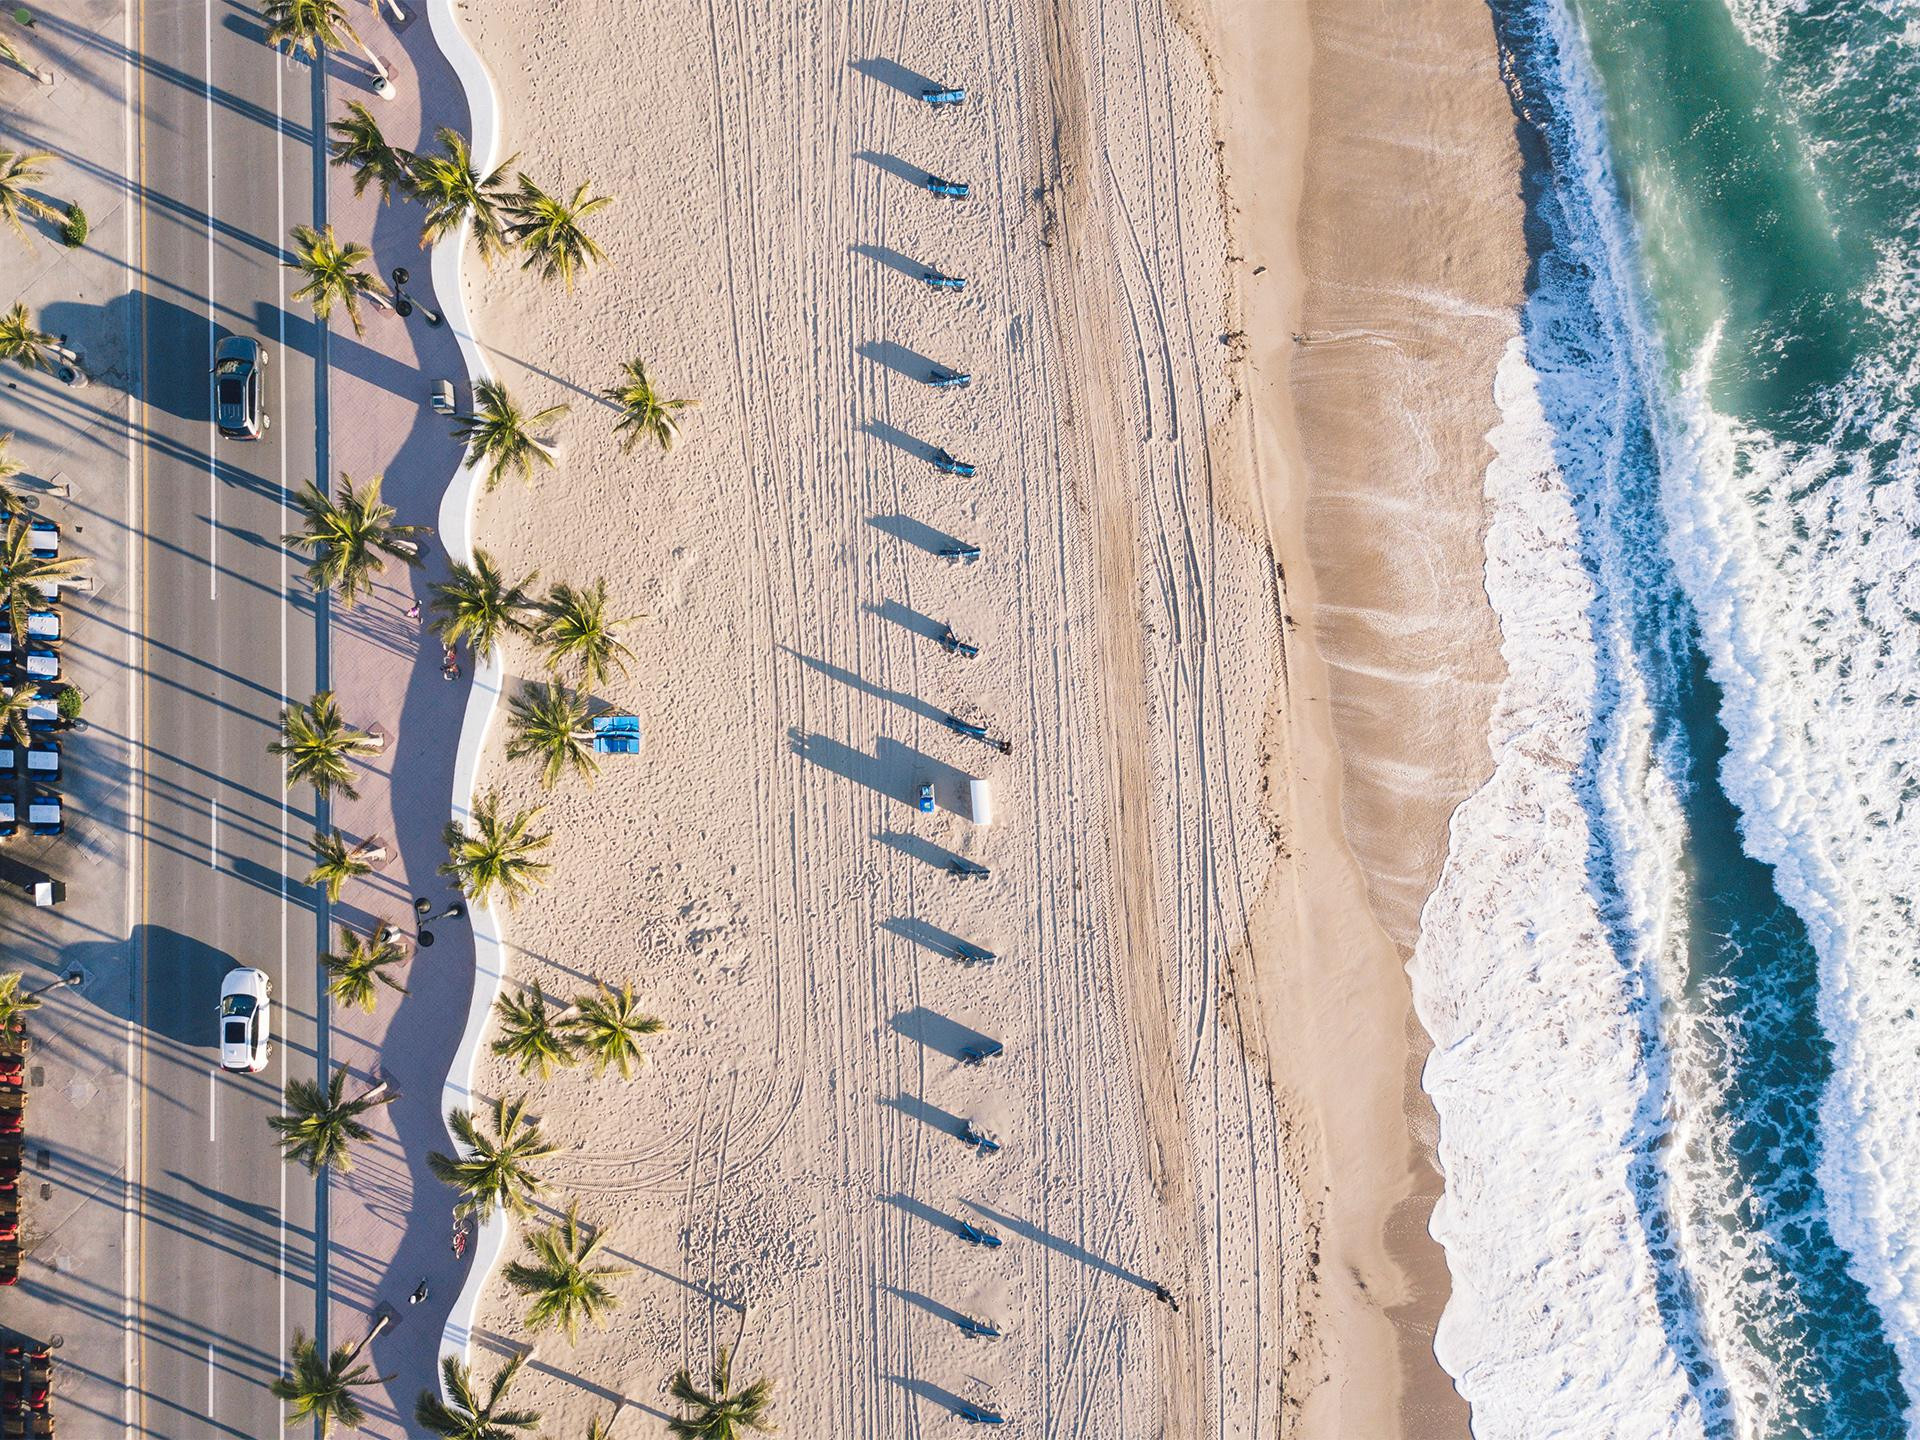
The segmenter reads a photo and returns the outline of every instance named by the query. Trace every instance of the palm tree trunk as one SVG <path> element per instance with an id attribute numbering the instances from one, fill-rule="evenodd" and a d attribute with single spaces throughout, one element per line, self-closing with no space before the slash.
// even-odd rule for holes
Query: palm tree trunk
<path id="1" fill-rule="evenodd" d="M 389 857 L 384 838 L 375 836 L 361 842 L 354 847 L 352 854 L 356 857 L 362 859 L 375 866 L 384 864 Z"/>
<path id="2" fill-rule="evenodd" d="M 390 100 L 396 97 L 397 92 L 384 65 L 374 53 L 356 33 L 350 30 L 349 35 L 377 74 L 376 95 L 385 100 Z"/>
<path id="3" fill-rule="evenodd" d="M 392 1311 L 384 1311 L 373 1327 L 354 1348 L 348 1360 L 349 1367 L 357 1360 L 362 1351 L 390 1326 L 394 1317 Z"/>

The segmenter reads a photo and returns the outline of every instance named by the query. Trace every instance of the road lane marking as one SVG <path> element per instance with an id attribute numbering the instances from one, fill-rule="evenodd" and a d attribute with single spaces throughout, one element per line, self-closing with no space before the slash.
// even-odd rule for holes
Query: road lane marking
<path id="1" fill-rule="evenodd" d="M 218 1069 L 209 1071 L 208 1139 L 210 1144 L 216 1142 L 217 1132 L 217 1101 Z"/>
<path id="2" fill-rule="evenodd" d="M 211 869 L 219 870 L 219 848 L 218 844 L 219 828 L 219 808 L 217 799 L 210 800 L 210 820 L 209 865 Z"/>
<path id="3" fill-rule="evenodd" d="M 129 1004 L 125 1027 L 126 1061 L 124 1071 L 126 1085 L 122 1223 L 123 1284 L 122 1427 L 132 1434 L 139 1409 L 134 1379 L 136 1355 L 137 1207 L 136 1135 L 139 1127 L 135 1078 L 139 1071 L 136 1007 Z M 144 105 L 144 66 L 135 80 L 135 4 L 123 5 L 123 100 L 124 172 L 130 200 L 123 217 L 127 257 L 140 256 L 140 272 L 145 273 L 144 148 L 136 146 L 135 116 Z M 145 612 L 140 565 L 144 541 L 133 538 L 144 534 L 143 517 L 136 508 L 138 426 L 129 423 L 126 493 L 128 592 L 134 623 L 127 625 L 127 674 L 139 677 L 139 648 Z M 135 767 L 128 834 L 133 844 L 127 855 L 126 902 L 129 927 L 137 913 L 137 884 L 145 860 L 137 853 L 144 809 L 144 763 Z M 130 752 L 139 755 L 145 684 L 137 679 L 128 706 Z M 130 984 L 134 994 L 143 993 L 142 945 L 132 946 Z M 131 347 L 138 358 L 134 368 L 144 387 L 144 304 L 139 342 Z M 129 390 L 129 421 L 144 420 L 137 391 Z M 140 223 L 140 244 L 136 253 L 134 223 L 137 212 Z M 134 103 L 136 83 L 142 98 L 140 109 Z M 141 4 L 141 39 L 144 43 L 144 8 Z"/>
<path id="4" fill-rule="evenodd" d="M 207 1416 L 210 1421 L 214 1413 L 215 1347 L 213 1342 L 209 1342 L 207 1348 L 208 1373 L 207 1378 Z"/>
<path id="5" fill-rule="evenodd" d="M 208 352 L 210 369 L 217 340 L 214 279 L 215 246 L 213 181 L 214 177 L 214 116 L 212 43 L 213 23 L 212 0 L 206 0 L 205 13 L 203 86 L 207 121 L 206 161 L 206 201 L 205 208 L 207 251 Z M 207 445 L 209 489 L 209 599 L 217 600 L 218 563 L 217 558 L 217 460 L 215 454 L 218 427 L 210 408 Z"/>
<path id="6" fill-rule="evenodd" d="M 287 1164 L 276 1165 L 279 1176 L 277 1282 L 278 1356 L 287 1354 Z M 283 756 L 279 822 L 281 926 L 280 980 L 285 994 L 292 993 L 288 973 L 288 802 L 285 782 L 287 761 Z M 276 240 L 287 235 L 285 166 L 286 156 L 285 86 L 286 65 L 275 65 L 276 166 Z M 287 272 L 282 265 L 275 270 L 278 356 L 278 408 L 284 420 L 286 413 L 286 380 Z M 287 613 L 289 606 L 284 558 L 280 616 L 280 695 L 287 697 Z M 285 514 L 290 443 L 283 429 L 279 450 L 281 503 Z M 285 1116 L 286 1055 L 290 1047 L 283 1042 L 280 1048 L 280 1113 Z M 315 1235 L 315 1270 L 326 1263 L 324 1237 Z M 315 1333 L 324 1344 L 327 1337 L 323 1316 L 316 1315 Z M 277 1409 L 284 1434 L 286 1403 L 282 1400 Z M 325 116 L 314 117 L 316 133 Z"/>

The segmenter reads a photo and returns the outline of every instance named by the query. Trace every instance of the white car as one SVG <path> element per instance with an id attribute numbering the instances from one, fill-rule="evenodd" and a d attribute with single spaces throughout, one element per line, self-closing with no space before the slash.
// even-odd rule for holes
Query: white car
<path id="1" fill-rule="evenodd" d="M 229 972 L 222 980 L 219 1009 L 219 1044 L 221 1065 L 225 1070 L 249 1073 L 259 1072 L 267 1066 L 270 1049 L 270 978 L 265 972 L 249 968 L 240 968 Z"/>

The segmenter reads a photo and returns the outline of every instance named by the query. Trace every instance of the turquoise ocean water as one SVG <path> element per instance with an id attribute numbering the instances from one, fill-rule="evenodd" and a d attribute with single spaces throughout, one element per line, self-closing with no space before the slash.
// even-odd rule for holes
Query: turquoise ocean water
<path id="1" fill-rule="evenodd" d="M 1436 1349 L 1471 1403 L 1476 1436 L 1894 1437 L 1918 1434 L 1911 1397 L 1920 1391 L 1920 424 L 1920 5 L 1865 0 L 1492 0 L 1526 168 L 1530 269 L 1522 332 L 1500 367 L 1486 585 L 1502 623 L 1509 674 L 1494 721 L 1495 776 L 1456 816 L 1449 859 L 1413 963 L 1417 1004 L 1436 1045 L 1425 1081 L 1439 1111 L 1448 1193 L 1434 1220 L 1456 1283 Z"/>

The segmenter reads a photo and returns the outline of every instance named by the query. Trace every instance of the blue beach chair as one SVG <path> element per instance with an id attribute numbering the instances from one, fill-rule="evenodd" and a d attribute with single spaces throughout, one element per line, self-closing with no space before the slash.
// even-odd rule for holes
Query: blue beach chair
<path id="1" fill-rule="evenodd" d="M 967 372 L 958 372 L 937 366 L 927 377 L 927 383 L 935 388 L 950 389 L 964 389 L 970 387 L 972 376 Z"/>
<path id="2" fill-rule="evenodd" d="M 957 106 L 964 103 L 966 96 L 964 88 L 922 88 L 922 100 L 934 107 Z"/>
<path id="3" fill-rule="evenodd" d="M 638 717 L 629 715 L 601 715 L 593 718 L 593 748 L 595 753 L 613 755 L 637 755 L 641 752 L 642 734 Z"/>
<path id="4" fill-rule="evenodd" d="M 941 548 L 937 553 L 951 564 L 972 564 L 979 560 L 981 553 L 979 545 L 961 544 Z"/>
<path id="5" fill-rule="evenodd" d="M 932 289 L 959 292 L 964 291 L 966 282 L 964 278 L 946 275 L 934 270 L 923 271 L 922 279 Z"/>
<path id="6" fill-rule="evenodd" d="M 963 462 L 954 457 L 942 447 L 931 458 L 932 467 L 941 473 L 967 478 L 973 477 L 976 466 L 969 462 Z"/>
<path id="7" fill-rule="evenodd" d="M 960 200 L 968 198 L 970 188 L 968 182 L 955 182 L 929 174 L 925 182 L 928 192 L 935 197 Z"/>

